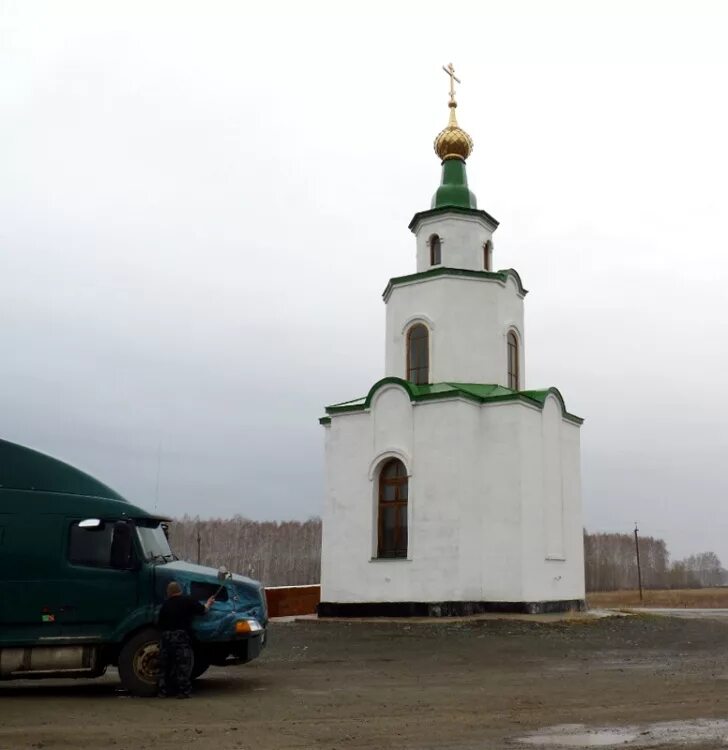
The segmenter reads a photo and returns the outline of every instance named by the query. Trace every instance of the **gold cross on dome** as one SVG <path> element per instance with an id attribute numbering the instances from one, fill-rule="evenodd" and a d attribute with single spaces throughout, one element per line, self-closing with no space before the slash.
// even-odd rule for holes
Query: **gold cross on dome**
<path id="1" fill-rule="evenodd" d="M 451 102 L 455 102 L 455 88 L 454 83 L 456 82 L 460 84 L 462 82 L 455 75 L 455 71 L 452 63 L 449 63 L 447 66 L 443 65 L 442 68 L 448 75 L 450 78 L 450 91 L 449 93 Z"/>

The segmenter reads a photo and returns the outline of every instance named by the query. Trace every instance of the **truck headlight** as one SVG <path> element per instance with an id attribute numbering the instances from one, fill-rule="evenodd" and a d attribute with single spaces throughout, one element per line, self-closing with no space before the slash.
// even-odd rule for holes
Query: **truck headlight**
<path id="1" fill-rule="evenodd" d="M 238 634 L 245 634 L 259 632 L 263 629 L 260 623 L 256 619 L 250 618 L 249 619 L 239 620 L 235 622 L 235 632 Z"/>

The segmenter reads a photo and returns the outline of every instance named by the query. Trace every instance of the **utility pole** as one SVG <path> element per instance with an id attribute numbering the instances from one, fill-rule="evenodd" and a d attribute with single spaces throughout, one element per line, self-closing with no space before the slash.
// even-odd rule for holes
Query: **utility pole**
<path id="1" fill-rule="evenodd" d="M 197 544 L 197 563 L 199 566 L 201 559 L 201 542 L 200 525 L 198 520 L 196 530 L 197 532 L 197 536 L 196 540 Z"/>
<path id="2" fill-rule="evenodd" d="M 640 556 L 639 543 L 637 522 L 635 522 L 635 527 L 634 531 L 635 541 L 636 556 L 638 576 L 639 594 L 640 602 L 644 601 L 643 600 L 643 592 L 641 571 Z"/>

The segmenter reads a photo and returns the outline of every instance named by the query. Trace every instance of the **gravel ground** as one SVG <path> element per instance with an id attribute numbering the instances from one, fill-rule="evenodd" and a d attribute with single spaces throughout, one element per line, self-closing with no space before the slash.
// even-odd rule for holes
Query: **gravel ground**
<path id="1" fill-rule="evenodd" d="M 260 659 L 246 666 L 210 670 L 197 684 L 192 701 L 132 698 L 120 691 L 113 672 L 96 681 L 0 682 L 0 749 L 67 748 L 130 750 L 196 750 L 315 748 L 323 750 L 362 748 L 410 750 L 539 747 L 594 747 L 610 736 L 621 747 L 724 747 L 721 718 L 728 717 L 727 621 L 641 616 L 570 622 L 527 622 L 507 620 L 420 623 L 306 622 L 272 624 L 268 649 Z M 664 731 L 653 729 L 661 722 L 690 722 L 663 744 Z M 585 728 L 566 728 L 567 740 L 553 726 L 585 724 Z M 589 733 L 598 727 L 609 727 L 613 735 Z"/>

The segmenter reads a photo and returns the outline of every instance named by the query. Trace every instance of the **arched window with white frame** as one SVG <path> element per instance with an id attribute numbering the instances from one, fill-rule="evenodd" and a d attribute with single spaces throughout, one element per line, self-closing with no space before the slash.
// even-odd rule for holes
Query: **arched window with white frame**
<path id="1" fill-rule="evenodd" d="M 433 266 L 441 264 L 441 242 L 440 237 L 436 234 L 432 234 L 429 239 L 430 257 L 430 264 Z"/>
<path id="2" fill-rule="evenodd" d="M 484 243 L 483 248 L 483 264 L 484 270 L 488 271 L 492 271 L 492 256 L 493 246 L 492 242 L 489 240 Z"/>
<path id="3" fill-rule="evenodd" d="M 429 329 L 422 323 L 416 323 L 409 328 L 406 335 L 407 363 L 406 367 L 407 371 L 406 379 L 415 384 L 429 384 Z"/>
<path id="4" fill-rule="evenodd" d="M 405 465 L 399 459 L 393 458 L 385 462 L 379 473 L 378 500 L 378 535 L 377 558 L 406 558 L 408 549 L 408 477 Z"/>
<path id="5" fill-rule="evenodd" d="M 520 369 L 519 346 L 518 338 L 515 332 L 512 330 L 507 333 L 507 385 L 509 389 L 516 391 L 520 390 Z"/>

